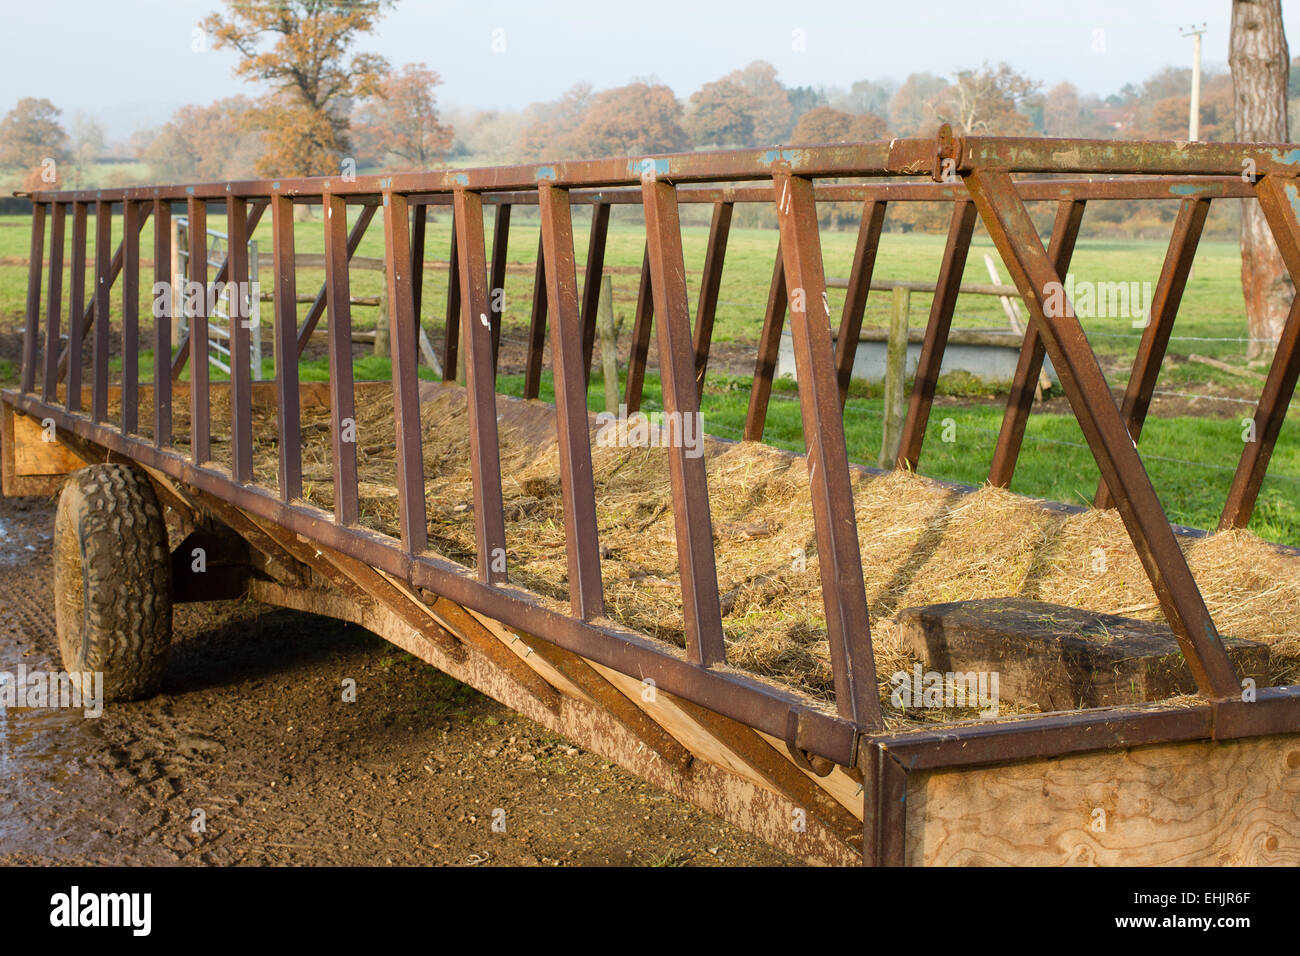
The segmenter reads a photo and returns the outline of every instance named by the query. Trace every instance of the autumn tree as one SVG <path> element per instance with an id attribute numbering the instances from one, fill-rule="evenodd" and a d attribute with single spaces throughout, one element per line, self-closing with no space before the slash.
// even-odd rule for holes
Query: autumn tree
<path id="1" fill-rule="evenodd" d="M 829 104 L 850 113 L 863 114 L 869 113 L 883 117 L 888 115 L 891 101 L 898 88 L 898 83 L 887 79 L 873 81 L 863 80 L 854 82 L 847 93 L 831 97 Z"/>
<path id="2" fill-rule="evenodd" d="M 758 99 L 747 86 L 733 78 L 725 78 L 706 84 L 689 98 L 690 112 L 685 121 L 685 126 L 693 143 L 698 146 L 751 146 L 754 141 L 755 119 L 761 105 Z"/>
<path id="3" fill-rule="evenodd" d="M 952 124 L 955 130 L 972 135 L 1026 135 L 1033 132 L 1032 120 L 1018 108 L 1039 90 L 1040 84 L 1017 72 L 1004 62 L 993 68 L 987 63 L 980 68 L 963 70 L 955 73 L 955 82 L 931 102 L 931 108 L 939 121 Z"/>
<path id="4" fill-rule="evenodd" d="M 1241 142 L 1284 143 L 1288 141 L 1287 96 L 1289 53 L 1284 31 L 1280 0 L 1233 0 L 1229 63 L 1233 79 L 1235 138 Z M 1247 357 L 1256 358 L 1265 350 L 1266 342 L 1278 342 L 1295 291 L 1258 202 L 1243 203 L 1241 228 L 1242 278 L 1250 342 Z"/>
<path id="5" fill-rule="evenodd" d="M 818 107 L 832 105 L 824 88 L 808 86 L 788 87 L 786 91 L 791 111 L 791 122 L 796 124 L 803 115 Z M 857 110 L 848 110 L 853 113 Z"/>
<path id="6" fill-rule="evenodd" d="M 889 127 L 896 135 L 903 136 L 925 135 L 932 132 L 939 125 L 929 106 L 930 102 L 947 88 L 948 82 L 932 73 L 914 73 L 909 75 L 890 101 Z"/>
<path id="7" fill-rule="evenodd" d="M 778 143 L 787 140 L 793 128 L 793 110 L 787 91 L 777 78 L 777 69 L 766 61 L 759 60 L 722 78 L 738 83 L 748 90 L 754 101 L 754 121 L 753 136 L 756 143 Z"/>
<path id="8" fill-rule="evenodd" d="M 483 164 L 506 164 L 520 161 L 523 157 L 518 145 L 523 128 L 524 118 L 522 111 L 508 111 L 488 110 L 484 111 L 467 111 L 455 113 L 447 118 L 455 131 L 451 152 L 454 156 L 471 156 Z"/>
<path id="9" fill-rule="evenodd" d="M 83 188 L 87 183 L 87 174 L 106 150 L 106 134 L 103 126 L 86 113 L 78 113 L 74 118 L 71 134 L 71 145 L 68 165 L 70 169 L 69 184 L 74 188 Z"/>
<path id="10" fill-rule="evenodd" d="M 1199 107 L 1199 138 L 1203 141 L 1231 141 L 1234 136 L 1231 81 L 1225 73 L 1203 82 Z M 1185 140 L 1189 133 L 1190 95 L 1185 93 L 1163 98 L 1151 105 L 1145 125 L 1134 134 L 1146 138 Z"/>
<path id="11" fill-rule="evenodd" d="M 1078 91 L 1072 83 L 1062 82 L 1048 91 L 1044 101 L 1043 130 L 1046 136 L 1061 137 L 1070 137 L 1079 135 L 1078 124 L 1080 113 L 1080 105 Z"/>
<path id="12" fill-rule="evenodd" d="M 664 85 L 639 82 L 601 92 L 593 97 L 579 124 L 563 142 L 564 152 L 594 155 L 637 155 L 677 151 L 686 148 L 689 138 L 682 126 L 682 107 L 670 88 Z"/>
<path id="13" fill-rule="evenodd" d="M 887 134 L 886 122 L 880 117 L 870 114 L 856 115 L 823 105 L 806 113 L 796 123 L 792 138 L 794 143 L 821 143 L 860 142 L 884 138 Z"/>
<path id="14" fill-rule="evenodd" d="M 227 13 L 212 13 L 202 24 L 218 48 L 233 48 L 240 56 L 235 75 L 270 85 L 271 93 L 250 112 L 250 122 L 263 132 L 264 152 L 257 165 L 263 176 L 319 175 L 334 172 L 350 150 L 349 119 L 351 101 L 376 94 L 389 65 L 378 55 L 351 52 L 359 37 L 372 31 L 385 9 L 391 7 L 395 0 L 227 0 Z"/>
<path id="15" fill-rule="evenodd" d="M 384 165 L 389 170 L 416 170 L 429 168 L 448 154 L 452 145 L 453 129 L 441 122 L 437 107 L 435 89 L 442 79 L 424 64 L 409 64 L 382 81 L 376 96 L 366 101 L 358 111 L 354 131 L 360 156 Z"/>
<path id="16" fill-rule="evenodd" d="M 255 172 L 260 134 L 248 128 L 247 115 L 253 104 L 248 97 L 236 96 L 216 101 L 206 106 L 187 105 L 177 110 L 166 124 L 156 131 L 154 137 L 137 155 L 148 164 L 153 180 L 165 182 L 215 182 L 251 177 Z"/>
<path id="17" fill-rule="evenodd" d="M 582 120 L 592 102 L 593 90 L 589 83 L 578 83 L 569 89 L 559 100 L 532 104 L 526 112 L 526 123 L 520 135 L 518 146 L 519 151 L 524 157 L 539 158 L 559 155 Z"/>
<path id="18" fill-rule="evenodd" d="M 48 189 L 57 183 L 58 165 L 68 157 L 68 136 L 59 121 L 60 111 L 50 100 L 27 97 L 20 100 L 0 122 L 0 166 L 22 170 L 24 189 Z M 55 161 L 52 166 L 44 165 L 47 159 Z"/>

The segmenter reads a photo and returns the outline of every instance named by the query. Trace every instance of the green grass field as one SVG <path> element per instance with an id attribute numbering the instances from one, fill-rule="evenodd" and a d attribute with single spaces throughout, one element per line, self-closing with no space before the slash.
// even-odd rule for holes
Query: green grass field
<path id="1" fill-rule="evenodd" d="M 1208 338 L 1241 338 L 1245 328 L 1238 250 L 1234 242 L 1207 240 L 1200 244 L 1171 345 L 1171 354 L 1200 353 L 1236 363 L 1244 361 L 1245 343 L 1235 341 L 1199 341 Z M 715 342 L 751 342 L 758 336 L 777 240 L 774 230 L 732 227 L 715 323 Z M 1078 244 L 1071 270 L 1078 281 L 1155 283 L 1165 251 L 1160 241 L 1088 239 L 1085 232 Z M 943 251 L 943 235 L 887 232 L 882 239 L 875 272 L 875 278 L 934 281 Z M 12 321 L 22 314 L 26 292 L 26 267 L 22 262 L 29 252 L 29 216 L 0 216 L 0 317 Z M 644 231 L 638 220 L 622 220 L 618 209 L 610 228 L 605 264 L 617 270 L 613 276 L 616 311 L 631 318 L 642 259 Z M 1129 355 L 1135 350 L 1138 332 L 1127 317 L 1084 320 L 1097 352 L 1109 356 Z M 684 212 L 683 243 L 692 302 L 696 295 L 707 241 L 706 208 Z M 516 269 L 506 279 L 505 333 L 521 334 L 527 326 L 533 279 L 530 269 Z M 996 297 L 968 295 L 959 299 L 954 325 L 969 328 L 1005 327 L 1006 319 Z M 539 226 L 533 210 L 519 209 L 513 214 L 508 261 L 524 265 L 535 263 Z M 823 230 L 822 243 L 826 275 L 843 278 L 849 274 L 856 232 Z M 446 270 L 429 267 L 424 274 L 424 311 L 428 322 L 438 323 L 446 308 Z M 427 229 L 426 260 L 446 260 L 450 241 L 450 213 L 441 209 Z M 989 283 L 984 256 L 994 248 L 978 226 L 963 281 Z M 323 253 L 323 222 L 295 223 L 295 245 L 298 253 Z M 383 286 L 382 272 L 353 268 L 351 279 L 354 296 L 378 296 Z M 382 212 L 376 215 L 356 255 L 383 258 Z M 869 298 L 864 323 L 871 328 L 888 324 L 889 295 L 876 293 Z M 580 268 L 585 261 L 590 212 L 575 209 L 575 250 Z M 298 292 L 316 292 L 325 277 L 322 269 L 299 269 Z M 912 294 L 912 323 L 922 324 L 931 304 L 929 294 Z M 1235 380 L 1223 373 L 1197 367 L 1180 369 L 1188 380 Z M 266 215 L 254 235 L 262 251 L 269 255 L 272 228 Z M 374 326 L 375 308 L 356 307 L 353 324 L 360 330 Z M 146 222 L 142 236 L 142 256 L 152 254 L 152 222 Z M 842 307 L 843 291 L 828 292 L 834 314 Z M 210 216 L 209 227 L 224 232 L 224 215 Z M 149 282 L 142 281 L 142 309 L 150 303 Z M 114 223 L 113 246 L 120 240 L 120 216 Z M 115 315 L 120 311 L 120 293 L 111 302 Z M 268 270 L 261 278 L 267 291 L 272 286 Z M 1004 283 L 1009 281 L 1004 267 L 998 265 Z"/>
<path id="2" fill-rule="evenodd" d="M 1174 522 L 1213 528 L 1242 446 L 1241 423 L 1237 417 L 1152 419 L 1142 434 L 1141 449 L 1159 494 Z M 1175 390 L 1211 383 L 1242 386 L 1241 378 L 1177 359 L 1194 352 L 1245 365 L 1245 343 L 1205 339 L 1238 339 L 1245 327 L 1236 243 L 1206 240 L 1200 245 L 1160 387 Z M 1034 414 L 1013 488 L 1027 494 L 1076 503 L 1090 502 L 1098 474 L 1075 421 L 1068 415 Z M 722 283 L 714 341 L 753 342 L 759 332 L 777 234 L 770 229 L 733 228 Z M 985 478 L 1001 414 L 1001 403 L 936 406 L 920 470 L 936 477 L 976 484 Z M 1251 528 L 1271 540 L 1300 545 L 1300 442 L 1292 430 L 1283 432 Z M 1154 282 L 1164 255 L 1163 242 L 1080 239 L 1071 269 L 1077 280 Z M 25 296 L 29 218 L 0 216 L 0 324 L 9 329 L 20 324 Z M 942 235 L 885 233 L 878 256 L 875 277 L 934 281 L 943 247 Z M 605 262 L 614 269 L 615 310 L 630 328 L 642 255 L 643 230 L 639 223 L 614 217 Z M 748 381 L 712 375 L 703 406 L 708 432 L 738 439 L 747 401 Z M 1129 319 L 1102 318 L 1083 321 L 1096 350 L 1114 370 L 1111 384 L 1120 385 L 1138 333 Z M 860 395 L 851 399 L 845 417 L 850 453 L 856 461 L 874 465 L 880 438 L 881 400 Z M 802 451 L 799 411 L 792 384 L 781 384 L 773 398 L 766 439 L 776 446 Z M 504 336 L 521 339 L 527 326 L 532 286 L 532 268 L 520 268 L 507 276 Z M 682 231 L 691 301 L 695 300 L 708 232 L 703 210 L 690 210 Z M 966 296 L 959 300 L 955 325 L 973 328 L 1006 326 L 1000 303 L 992 297 Z M 535 258 L 539 226 L 531 210 L 517 210 L 513 218 L 509 261 L 530 266 Z M 446 302 L 446 270 L 429 267 L 424 274 L 424 317 L 432 335 L 441 328 Z M 854 229 L 821 233 L 827 276 L 847 276 L 855 238 Z M 446 260 L 450 236 L 450 215 L 444 209 L 428 227 L 426 260 Z M 300 253 L 323 252 L 323 224 L 319 219 L 295 224 L 295 246 Z M 978 230 L 965 273 L 966 282 L 988 282 L 983 255 L 993 246 Z M 381 294 L 382 272 L 353 268 L 352 291 L 357 297 Z M 383 257 L 382 212 L 357 250 L 359 256 Z M 889 296 L 874 293 L 864 320 L 869 327 L 887 325 Z M 369 358 L 356 362 L 357 378 L 386 378 L 389 370 L 387 359 Z M 574 212 L 578 266 L 585 261 L 588 212 Z M 314 293 L 324 279 L 323 270 L 299 269 L 298 292 Z M 302 362 L 302 378 L 321 380 L 329 374 L 324 359 Z M 913 294 L 912 321 L 920 326 L 928 313 L 929 295 Z M 356 307 L 353 322 L 358 329 L 374 327 L 375 308 Z M 521 394 L 522 376 L 506 375 L 499 382 L 506 393 Z M 270 217 L 265 218 L 255 236 L 263 250 L 270 250 Z M 655 409 L 659 382 L 652 375 L 646 386 L 647 409 Z M 591 391 L 592 408 L 603 407 L 601 379 L 596 374 Z M 940 433 L 944 419 L 952 419 L 956 440 L 944 443 Z M 150 282 L 142 281 L 142 315 L 149 315 Z M 152 252 L 152 223 L 145 224 L 142 253 Z M 843 293 L 831 290 L 831 306 L 837 315 Z M 224 216 L 211 217 L 210 227 L 223 230 Z M 119 292 L 112 298 L 115 322 L 121 307 Z M 150 356 L 142 351 L 141 370 L 152 368 Z M 17 370 L 0 367 L 9 381 Z"/>

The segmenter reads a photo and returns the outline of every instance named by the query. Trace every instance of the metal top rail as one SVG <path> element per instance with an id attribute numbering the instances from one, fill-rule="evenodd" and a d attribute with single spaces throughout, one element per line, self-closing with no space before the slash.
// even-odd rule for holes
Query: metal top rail
<path id="1" fill-rule="evenodd" d="M 375 175 L 355 175 L 306 178 L 298 177 L 201 184 L 35 192 L 32 199 L 39 202 L 81 202 L 250 198 L 270 196 L 317 197 L 327 193 L 352 199 L 370 199 L 397 192 L 420 202 L 419 194 L 450 194 L 464 189 L 478 193 L 533 190 L 545 182 L 571 188 L 612 187 L 662 180 L 676 185 L 761 180 L 780 174 L 809 178 L 882 177 L 926 177 L 950 182 L 977 169 L 1010 173 L 1235 177 L 1296 176 L 1300 171 L 1300 149 L 1293 144 L 1180 143 L 1104 140 L 990 137 L 956 137 L 945 126 L 934 139 L 917 138 L 849 144 L 779 147 L 770 149 L 705 151 L 644 157 L 574 160 L 511 166 Z"/>

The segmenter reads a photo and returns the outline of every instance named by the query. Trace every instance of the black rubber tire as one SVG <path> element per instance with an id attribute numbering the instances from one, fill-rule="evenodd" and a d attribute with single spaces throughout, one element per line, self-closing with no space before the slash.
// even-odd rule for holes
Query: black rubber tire
<path id="1" fill-rule="evenodd" d="M 54 586 L 56 626 L 64 668 L 69 672 L 102 672 L 105 701 L 134 700 L 154 694 L 161 683 L 171 638 L 172 620 L 172 585 L 167 530 L 156 495 L 148 479 L 124 464 L 96 464 L 73 473 L 63 487 L 56 514 L 54 545 Z"/>

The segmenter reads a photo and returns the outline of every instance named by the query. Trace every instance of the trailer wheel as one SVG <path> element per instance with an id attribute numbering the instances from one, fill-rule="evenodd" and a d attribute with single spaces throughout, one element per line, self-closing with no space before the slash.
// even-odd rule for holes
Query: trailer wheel
<path id="1" fill-rule="evenodd" d="M 102 672 L 105 701 L 135 700 L 153 694 L 161 682 L 171 636 L 172 614 L 172 584 L 167 532 L 159 502 L 149 481 L 131 468 L 117 464 L 96 464 L 73 473 L 64 485 L 56 513 L 54 551 L 54 585 L 56 626 L 64 668 L 70 673 Z"/>

